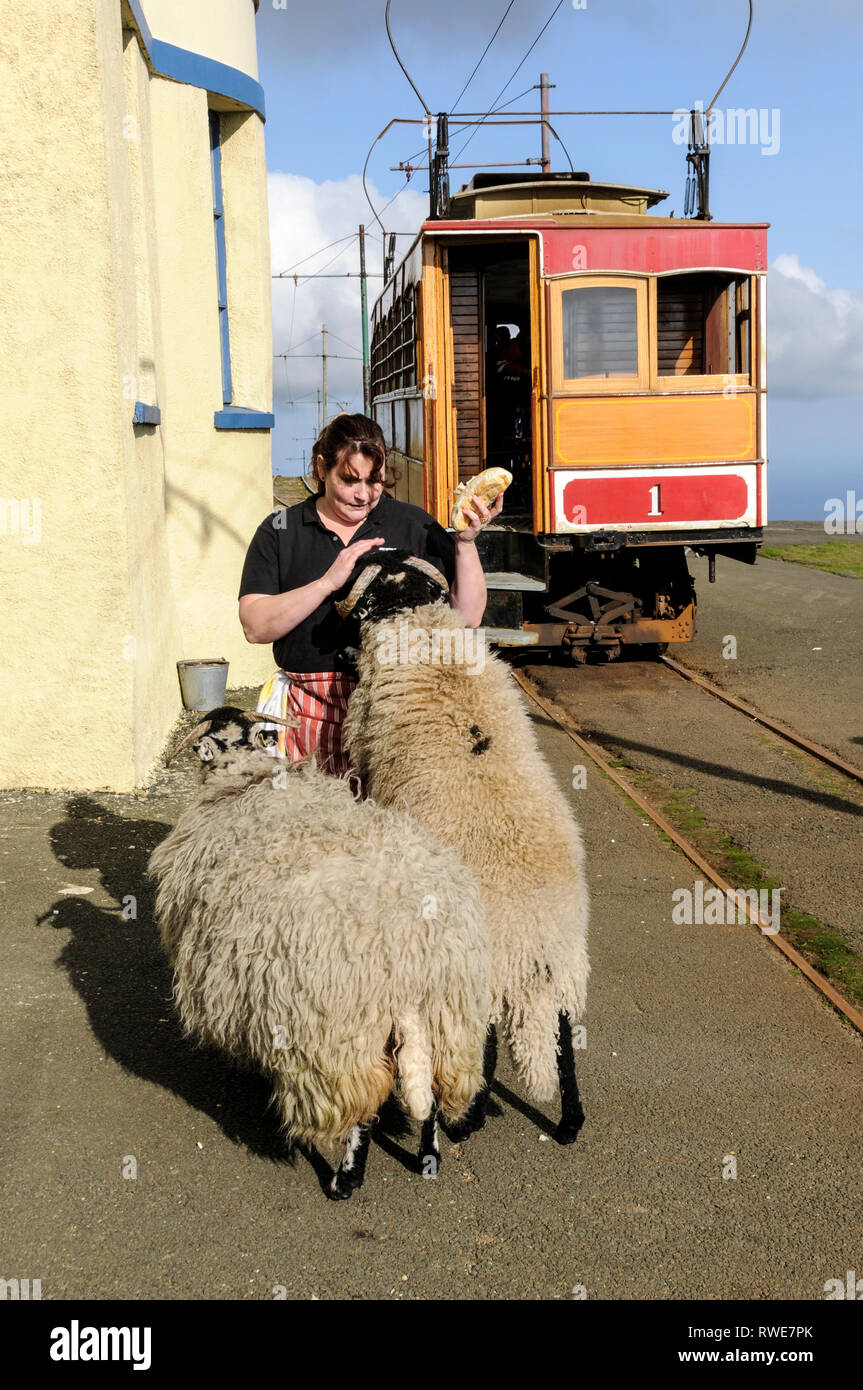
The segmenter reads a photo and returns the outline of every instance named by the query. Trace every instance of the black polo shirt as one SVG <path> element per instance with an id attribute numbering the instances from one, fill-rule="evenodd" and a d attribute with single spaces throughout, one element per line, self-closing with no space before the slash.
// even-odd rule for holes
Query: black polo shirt
<path id="1" fill-rule="evenodd" d="M 317 513 L 316 498 L 311 496 L 302 503 L 269 514 L 255 532 L 244 563 L 239 598 L 249 593 L 276 595 L 303 586 L 322 576 L 330 567 L 344 543 L 336 533 L 325 526 Z M 435 565 L 452 586 L 455 572 L 455 538 L 420 507 L 395 500 L 384 492 L 369 516 L 349 542 L 382 536 L 388 546 L 403 548 Z M 334 608 L 338 594 L 329 597 L 293 630 L 272 645 L 276 666 L 289 671 L 349 671 L 349 666 L 338 654 L 345 641 L 345 627 Z"/>

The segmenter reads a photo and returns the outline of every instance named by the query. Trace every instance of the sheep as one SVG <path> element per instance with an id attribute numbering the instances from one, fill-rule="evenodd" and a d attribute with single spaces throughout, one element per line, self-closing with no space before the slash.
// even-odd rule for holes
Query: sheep
<path id="1" fill-rule="evenodd" d="M 371 1124 L 395 1086 L 408 1113 L 423 1122 L 420 1156 L 424 1176 L 438 1176 L 437 1110 L 451 1122 L 463 1117 L 483 1083 L 482 1058 L 490 996 L 489 953 L 476 884 L 453 850 L 435 844 L 404 815 L 355 798 L 348 780 L 325 774 L 311 758 L 290 764 L 256 745 L 263 717 L 225 706 L 208 714 L 180 747 L 193 742 L 204 765 L 202 793 L 151 856 L 148 870 L 158 881 L 156 908 L 164 948 L 174 968 L 174 996 L 186 1033 L 270 1075 L 283 1126 L 290 1140 L 304 1145 L 345 1141 L 344 1157 L 328 1191 L 334 1199 L 346 1199 L 363 1181 Z"/>
<path id="2" fill-rule="evenodd" d="M 454 847 L 481 885 L 492 956 L 492 1005 L 485 1057 L 485 1085 L 466 1120 L 450 1137 L 461 1137 L 482 1124 L 496 1061 L 497 1025 L 502 1026 L 520 1080 L 535 1100 L 549 1100 L 560 1085 L 561 1118 L 554 1135 L 560 1143 L 574 1143 L 584 1119 L 575 1073 L 572 1030 L 584 1008 L 589 967 L 586 946 L 588 903 L 581 835 L 570 808 L 539 751 L 528 717 L 505 664 L 476 645 L 480 638 L 446 602 L 446 582 L 434 567 L 402 552 L 368 556 L 349 593 L 337 605 L 352 640 L 359 639 L 358 683 L 350 699 L 343 734 L 344 744 L 369 795 L 385 806 L 406 811 L 435 838 Z"/>

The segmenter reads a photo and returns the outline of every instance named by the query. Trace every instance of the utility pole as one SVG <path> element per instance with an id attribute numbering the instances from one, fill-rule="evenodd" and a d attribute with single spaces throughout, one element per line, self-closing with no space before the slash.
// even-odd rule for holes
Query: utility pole
<path id="1" fill-rule="evenodd" d="M 365 248 L 365 230 L 364 225 L 359 225 L 359 232 L 362 335 L 362 372 L 363 394 L 363 410 L 365 415 L 369 417 L 371 410 L 370 385 L 369 325 L 368 318 L 367 285 Z"/>
<path id="2" fill-rule="evenodd" d="M 328 416 L 327 393 L 327 329 L 326 324 L 322 324 L 322 420 L 321 429 L 325 428 Z"/>
<path id="3" fill-rule="evenodd" d="M 550 172 L 550 134 L 547 122 L 549 113 L 549 82 L 547 73 L 542 73 L 540 78 L 541 110 L 542 121 L 541 132 L 541 153 L 542 157 L 541 168 L 543 173 Z"/>

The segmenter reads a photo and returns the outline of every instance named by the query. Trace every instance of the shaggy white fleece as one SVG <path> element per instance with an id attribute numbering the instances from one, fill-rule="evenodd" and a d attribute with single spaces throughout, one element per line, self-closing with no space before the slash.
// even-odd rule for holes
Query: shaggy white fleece
<path id="1" fill-rule="evenodd" d="M 489 1007 L 488 946 L 476 884 L 453 850 L 439 846 L 404 815 L 355 798 L 347 781 L 324 774 L 311 762 L 287 764 L 256 750 L 230 750 L 210 762 L 204 791 L 151 856 L 149 870 L 159 881 L 156 904 L 163 944 L 175 968 L 175 998 L 186 1032 L 270 1074 L 284 1125 L 292 1138 L 309 1143 L 343 1140 L 355 1124 L 367 1124 L 396 1085 L 410 1115 L 425 1119 L 436 1097 L 446 1118 L 460 1118 L 482 1083 L 482 1053 Z"/>

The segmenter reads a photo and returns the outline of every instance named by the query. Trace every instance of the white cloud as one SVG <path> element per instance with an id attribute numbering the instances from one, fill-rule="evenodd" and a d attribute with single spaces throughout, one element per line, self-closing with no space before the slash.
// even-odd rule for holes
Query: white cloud
<path id="1" fill-rule="evenodd" d="M 361 337 L 358 226 L 363 223 L 367 230 L 367 271 L 380 273 L 383 264 L 380 230 L 366 200 L 359 175 L 318 183 L 311 178 L 275 171 L 269 175 L 269 205 L 272 273 L 279 274 L 296 266 L 299 282 L 295 288 L 293 278 L 273 281 L 273 342 L 276 355 L 296 346 L 298 354 L 321 352 L 321 324 L 326 322 L 329 337 L 328 390 L 329 414 L 335 413 L 338 401 L 351 401 L 358 410 L 362 404 L 361 361 L 339 360 L 338 355 L 360 355 Z M 274 392 L 277 409 L 287 410 L 287 401 L 313 396 L 321 381 L 321 360 L 313 356 L 274 362 Z M 381 217 L 388 231 L 415 231 L 427 214 L 427 195 L 408 187 Z M 352 278 L 302 279 L 303 272 L 325 271 L 329 273 L 350 272 Z M 369 315 L 382 286 L 381 278 L 368 280 Z M 369 183 L 369 191 L 377 209 L 383 210 L 388 198 Z M 409 248 L 410 238 L 398 237 L 397 258 Z M 346 236 L 354 238 L 325 250 L 328 244 Z M 301 417 L 304 426 L 309 418 L 306 410 Z"/>
<path id="2" fill-rule="evenodd" d="M 854 396 L 863 393 L 863 292 L 829 288 L 814 270 L 801 264 L 796 254 L 781 254 L 771 265 L 768 280 L 768 388 L 773 395 L 794 397 Z"/>

